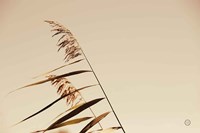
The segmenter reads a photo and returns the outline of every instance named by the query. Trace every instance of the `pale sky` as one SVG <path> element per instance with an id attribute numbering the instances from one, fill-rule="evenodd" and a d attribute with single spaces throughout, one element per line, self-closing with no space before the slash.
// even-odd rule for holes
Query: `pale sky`
<path id="1" fill-rule="evenodd" d="M 10 91 L 39 79 L 31 79 L 35 76 L 50 69 L 64 64 L 62 53 L 57 53 L 57 47 L 55 46 L 58 38 L 51 38 L 50 26 L 43 22 L 47 19 L 58 21 L 67 27 L 72 31 L 82 47 L 91 63 L 111 102 L 124 128 L 127 133 L 200 133 L 200 68 L 200 27 L 199 8 L 200 4 L 200 0 L 94 0 L 36 0 L 32 1 L 22 0 L 0 0 L 0 22 L 1 26 L 0 35 L 0 50 L 1 66 L 0 73 L 1 77 L 0 94 L 1 105 L 0 114 L 0 133 L 25 133 L 44 128 L 48 126 L 50 122 L 56 115 L 65 110 L 64 101 L 57 104 L 53 107 L 41 114 L 13 128 L 8 127 L 40 109 L 57 98 L 56 90 L 47 83 L 43 85 L 35 87 L 31 87 L 15 93 L 3 100 L 4 95 Z M 95 83 L 93 76 L 88 74 L 77 76 L 71 78 L 75 86 L 80 87 L 89 83 Z M 88 94 L 86 91 L 82 94 L 89 100 L 93 95 L 102 96 L 101 92 L 97 86 Z M 84 63 L 73 67 L 66 68 L 57 72 L 58 74 L 76 69 L 84 69 L 89 67 Z M 104 120 L 104 126 L 107 127 L 111 124 L 117 124 L 111 113 L 108 118 Z M 191 126 L 185 126 L 183 122 L 187 119 L 191 120 Z M 102 109 L 109 109 L 104 100 L 99 106 L 107 106 Z M 73 132 L 80 131 L 72 126 L 68 129 Z M 103 110 L 95 107 L 97 114 Z"/>

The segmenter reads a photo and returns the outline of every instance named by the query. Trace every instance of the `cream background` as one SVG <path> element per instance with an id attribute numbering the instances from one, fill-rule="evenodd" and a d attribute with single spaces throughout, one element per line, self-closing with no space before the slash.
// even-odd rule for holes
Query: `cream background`
<path id="1" fill-rule="evenodd" d="M 26 133 L 47 126 L 49 121 L 61 111 L 64 103 L 61 103 L 53 107 L 44 113 L 14 128 L 7 128 L 9 126 L 41 108 L 56 98 L 55 90 L 49 88 L 48 84 L 20 91 L 3 100 L 3 96 L 8 92 L 27 83 L 33 82 L 32 77 L 42 72 L 63 64 L 62 58 L 62 54 L 57 54 L 55 44 L 57 39 L 51 39 L 50 27 L 43 22 L 45 19 L 56 20 L 69 27 L 75 35 L 89 59 L 109 98 L 117 114 L 127 133 L 161 133 L 200 133 L 200 99 L 199 80 L 200 72 L 199 35 L 200 31 L 199 26 L 199 6 L 200 2 L 196 0 L 93 0 L 36 0 L 32 1 L 22 0 L 3 0 L 0 4 L 1 12 L 0 48 L 1 67 L 0 72 L 1 77 L 0 94 L 1 99 L 0 120 L 0 132 L 11 133 Z M 184 119 L 190 119 L 193 123 L 188 127 L 184 125 Z M 82 81 L 83 75 L 79 82 L 75 83 L 81 86 L 86 80 Z"/>

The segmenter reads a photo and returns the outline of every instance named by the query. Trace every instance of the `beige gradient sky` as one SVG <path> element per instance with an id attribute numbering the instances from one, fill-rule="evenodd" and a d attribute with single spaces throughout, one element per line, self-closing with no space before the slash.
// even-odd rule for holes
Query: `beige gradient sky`
<path id="1" fill-rule="evenodd" d="M 3 100 L 3 96 L 8 92 L 27 83 L 33 82 L 32 77 L 45 71 L 63 64 L 62 57 L 62 53 L 56 53 L 56 48 L 55 44 L 57 39 L 51 39 L 50 27 L 42 21 L 46 19 L 55 20 L 67 26 L 75 35 L 89 59 L 103 86 L 117 114 L 127 133 L 200 133 L 200 84 L 199 80 L 200 76 L 200 37 L 199 10 L 200 4 L 199 0 L 94 0 L 36 0 L 32 1 L 22 0 L 0 0 L 0 22 L 1 26 L 0 35 L 0 50 L 1 66 L 0 73 L 1 77 L 0 94 L 1 103 L 0 114 L 0 132 L 4 133 L 25 133 L 46 127 L 54 116 L 64 110 L 62 102 L 40 115 L 16 127 L 10 129 L 9 126 L 36 111 L 57 98 L 55 91 L 47 84 L 20 91 Z M 95 82 L 91 75 L 80 75 L 82 76 L 72 78 L 75 85 L 81 86 L 86 82 Z M 184 126 L 184 119 L 190 119 L 192 123 L 190 126 Z M 87 68 L 85 63 L 80 66 L 75 66 L 75 68 Z M 71 67 L 61 71 L 60 73 L 72 69 Z M 91 90 L 91 94 L 97 93 L 101 95 L 99 91 L 93 92 Z M 89 95 L 85 93 L 86 97 Z"/>

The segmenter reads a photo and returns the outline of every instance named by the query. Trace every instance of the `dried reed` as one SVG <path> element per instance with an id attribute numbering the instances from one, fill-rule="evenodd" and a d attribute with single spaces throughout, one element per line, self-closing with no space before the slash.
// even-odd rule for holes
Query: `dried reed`
<path id="1" fill-rule="evenodd" d="M 46 20 L 45 22 L 49 23 L 53 28 L 54 29 L 50 30 L 55 32 L 52 37 L 59 35 L 61 35 L 57 43 L 58 49 L 58 51 L 62 50 L 63 48 L 64 52 L 64 61 L 68 63 L 62 66 L 49 71 L 44 73 L 38 76 L 45 76 L 46 79 L 33 83 L 26 85 L 15 90 L 9 93 L 10 94 L 21 89 L 42 84 L 47 82 L 51 82 L 51 85 L 55 87 L 57 89 L 57 93 L 61 96 L 60 97 L 51 103 L 35 113 L 32 114 L 16 124 L 15 125 L 19 124 L 26 121 L 42 112 L 46 110 L 62 99 L 66 99 L 66 103 L 69 108 L 64 112 L 57 116 L 53 123 L 45 129 L 36 131 L 33 133 L 41 132 L 45 133 L 44 132 L 62 127 L 66 126 L 80 123 L 87 120 L 91 118 L 90 116 L 79 118 L 71 119 L 74 117 L 85 110 L 88 109 L 92 112 L 94 119 L 87 124 L 79 133 L 112 133 L 117 130 L 120 129 L 125 133 L 125 132 L 106 94 L 96 75 L 89 62 L 83 51 L 75 38 L 71 32 L 71 31 L 66 28 L 62 25 L 54 21 L 52 21 Z M 72 84 L 67 77 L 84 73 L 87 72 L 92 72 L 94 75 L 96 79 L 104 94 L 107 101 L 119 124 L 119 126 L 117 127 L 112 127 L 104 129 L 99 122 L 106 117 L 110 112 L 106 112 L 96 117 L 96 115 L 91 108 L 91 106 L 93 106 L 105 98 L 100 98 L 94 99 L 88 102 L 85 100 L 80 91 L 90 87 L 97 86 L 95 85 L 90 85 L 77 89 Z M 64 68 L 64 67 L 72 64 L 76 64 L 83 60 L 85 58 L 87 62 L 91 69 L 92 70 L 82 70 L 74 71 L 59 75 L 51 75 L 50 73 L 54 72 L 59 69 Z M 98 129 L 94 131 L 89 131 L 93 126 L 97 124 L 98 123 L 101 129 Z M 81 56 L 82 54 L 83 58 L 78 60 L 75 59 L 78 59 L 76 58 Z M 76 60 L 70 63 L 69 63 L 71 60 Z"/>

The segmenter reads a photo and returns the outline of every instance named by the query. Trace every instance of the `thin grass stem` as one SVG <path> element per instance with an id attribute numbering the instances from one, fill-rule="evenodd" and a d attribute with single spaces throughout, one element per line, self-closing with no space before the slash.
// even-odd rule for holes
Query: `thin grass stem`
<path id="1" fill-rule="evenodd" d="M 83 50 L 80 46 L 81 50 L 81 51 L 89 66 L 91 70 L 99 85 L 108 103 L 112 111 L 115 116 L 115 117 L 119 124 L 123 132 L 126 133 L 117 115 L 115 111 L 114 110 L 114 109 L 111 104 L 110 100 L 109 100 L 107 95 L 106 95 L 105 91 L 102 86 L 98 78 L 91 65 Z"/>

